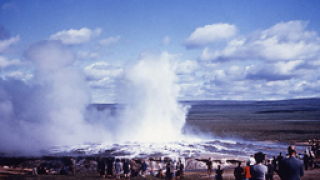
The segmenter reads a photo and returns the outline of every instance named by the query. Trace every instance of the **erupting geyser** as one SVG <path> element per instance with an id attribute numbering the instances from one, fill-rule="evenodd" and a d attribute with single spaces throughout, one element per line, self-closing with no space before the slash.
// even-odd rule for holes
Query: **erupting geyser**
<path id="1" fill-rule="evenodd" d="M 30 46 L 25 52 L 25 57 L 35 65 L 34 78 L 28 83 L 9 79 L 0 81 L 0 145 L 0 152 L 11 154 L 37 154 L 42 150 L 49 150 L 53 147 L 64 146 L 82 145 L 88 143 L 100 143 L 107 144 L 120 143 L 128 141 L 149 142 L 159 142 L 181 140 L 181 132 L 185 117 L 185 109 L 178 104 L 177 99 L 179 92 L 179 88 L 176 84 L 176 79 L 172 62 L 174 56 L 164 53 L 158 56 L 150 55 L 142 55 L 140 60 L 136 64 L 128 65 L 119 79 L 118 93 L 119 101 L 125 107 L 117 110 L 117 116 L 111 116 L 106 112 L 87 109 L 91 102 L 89 89 L 82 71 L 74 67 L 75 57 L 71 49 L 65 46 L 59 41 L 41 41 Z"/>
<path id="2" fill-rule="evenodd" d="M 177 78 L 174 71 L 173 60 L 174 56 L 167 53 L 163 53 L 158 57 L 149 54 L 143 55 L 139 62 L 133 65 L 128 65 L 123 76 L 122 82 L 119 88 L 120 96 L 126 105 L 124 110 L 119 117 L 119 128 L 118 139 L 128 141 L 159 142 L 181 140 L 181 130 L 185 120 L 186 111 L 177 101 L 179 93 L 179 86 L 176 84 Z"/>

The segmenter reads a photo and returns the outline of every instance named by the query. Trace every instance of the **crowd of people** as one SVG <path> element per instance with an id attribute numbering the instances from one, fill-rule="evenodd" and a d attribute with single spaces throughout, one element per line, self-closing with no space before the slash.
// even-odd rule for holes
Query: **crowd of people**
<path id="1" fill-rule="evenodd" d="M 295 147 L 292 145 L 288 147 L 288 153 L 286 157 L 282 156 L 281 151 L 278 157 L 273 157 L 273 160 L 267 159 L 265 154 L 259 152 L 250 157 L 250 159 L 246 162 L 246 166 L 244 167 L 241 166 L 241 162 L 239 162 L 237 167 L 234 170 L 234 174 L 235 180 L 273 180 L 275 173 L 283 180 L 299 180 L 304 174 L 305 170 L 312 169 L 319 166 L 314 162 L 314 158 L 320 155 L 320 150 L 318 144 L 314 144 L 307 149 L 303 157 L 303 161 L 301 158 L 301 154 L 297 154 Z M 214 178 L 216 180 L 223 180 L 222 175 L 223 171 L 220 166 L 218 166 Z M 210 177 L 212 168 L 212 164 L 209 162 L 207 162 L 208 172 Z"/>
<path id="2" fill-rule="evenodd" d="M 112 177 L 116 177 L 116 179 L 120 179 L 120 174 L 124 175 L 124 177 L 134 177 L 138 176 L 145 177 L 147 173 L 147 168 L 149 171 L 150 175 L 161 178 L 164 178 L 169 180 L 176 179 L 180 179 L 180 177 L 184 175 L 184 165 L 180 159 L 177 163 L 173 162 L 172 160 L 168 160 L 166 166 L 162 169 L 161 167 L 156 173 L 155 169 L 155 165 L 154 161 L 150 160 L 149 166 L 144 160 L 136 159 L 131 159 L 130 161 L 127 159 L 120 161 L 120 159 L 106 158 L 100 158 L 98 164 L 98 168 L 100 175 L 100 176 L 104 178 L 105 176 Z M 165 173 L 163 172 L 165 169 Z M 150 166 L 149 168 L 147 167 Z"/>
<path id="3" fill-rule="evenodd" d="M 288 154 L 284 157 L 281 152 L 277 157 L 273 157 L 269 160 L 263 152 L 258 152 L 251 156 L 243 167 L 241 162 L 238 162 L 237 166 L 234 170 L 234 174 L 235 180 L 273 180 L 276 173 L 282 180 L 299 180 L 304 174 L 305 170 L 309 170 L 320 167 L 314 160 L 320 157 L 320 152 L 319 143 L 313 143 L 305 150 L 304 154 L 297 154 L 295 146 L 292 145 L 287 148 Z M 120 180 L 120 176 L 129 177 L 135 177 L 137 176 L 146 177 L 147 173 L 153 176 L 168 180 L 179 179 L 184 176 L 184 165 L 180 159 L 176 162 L 169 159 L 165 159 L 165 165 L 163 165 L 163 160 L 159 160 L 149 159 L 148 164 L 145 160 L 137 159 L 116 159 L 113 157 L 100 157 L 98 161 L 94 160 L 97 164 L 97 169 L 99 172 L 101 177 L 114 177 Z M 61 167 L 60 174 L 63 175 L 75 175 L 76 171 L 75 162 L 73 158 L 64 159 L 62 158 L 59 166 Z M 48 174 L 50 167 L 48 164 L 40 164 L 40 166 L 34 168 L 33 174 L 37 175 L 44 174 Z M 219 164 L 215 170 L 215 174 L 213 178 L 216 180 L 223 180 L 223 175 L 224 171 Z M 209 159 L 202 160 L 195 159 L 199 161 L 204 161 L 207 167 L 207 172 L 210 177 L 213 172 L 212 160 L 209 157 Z M 161 166 L 156 168 L 156 164 L 162 164 Z M 162 163 L 156 163 L 157 161 L 161 161 Z"/>

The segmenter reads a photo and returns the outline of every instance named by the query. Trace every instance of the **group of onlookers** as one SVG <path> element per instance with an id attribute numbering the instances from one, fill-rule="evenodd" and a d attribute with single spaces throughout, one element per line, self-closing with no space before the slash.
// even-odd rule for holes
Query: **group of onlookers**
<path id="1" fill-rule="evenodd" d="M 266 155 L 261 152 L 254 154 L 247 162 L 244 168 L 241 167 L 241 162 L 239 162 L 237 167 L 234 170 L 234 175 L 236 180 L 273 180 L 275 172 L 277 173 L 282 180 L 300 180 L 300 177 L 304 175 L 304 171 L 308 169 L 307 167 L 314 167 L 314 164 L 310 164 L 310 161 L 305 162 L 300 159 L 301 156 L 296 153 L 295 146 L 292 145 L 288 147 L 288 156 L 284 158 L 280 152 L 278 158 L 274 157 L 272 161 L 267 159 L 266 160 Z M 217 180 L 222 180 L 222 175 L 223 171 L 220 166 L 217 167 L 215 178 Z M 309 154 L 305 154 L 309 157 L 314 157 L 317 153 L 312 154 L 312 149 L 310 149 Z M 211 162 L 207 162 L 209 176 L 211 173 Z M 314 148 L 318 150 L 318 148 Z"/>
<path id="2" fill-rule="evenodd" d="M 165 178 L 170 180 L 175 178 L 178 179 L 182 176 L 184 175 L 184 165 L 180 160 L 176 163 L 171 160 L 168 160 L 166 165 L 164 169 L 160 168 L 156 173 L 155 169 L 155 165 L 153 161 L 150 161 L 149 167 L 148 169 L 148 165 L 144 160 L 136 159 L 130 159 L 132 160 L 125 159 L 124 161 L 120 161 L 120 159 L 108 158 L 100 158 L 98 162 L 98 171 L 100 172 L 100 176 L 103 177 L 107 176 L 112 177 L 116 176 L 116 179 L 120 179 L 120 175 L 124 174 L 124 177 L 131 177 L 140 176 L 145 177 L 147 173 L 147 168 L 149 171 L 150 175 L 155 176 L 161 178 Z M 163 172 L 165 169 L 165 173 Z"/>

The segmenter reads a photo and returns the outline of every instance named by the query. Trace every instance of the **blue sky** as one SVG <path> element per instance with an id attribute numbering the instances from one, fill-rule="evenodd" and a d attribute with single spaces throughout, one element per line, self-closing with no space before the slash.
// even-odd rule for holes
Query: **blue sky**
<path id="1" fill-rule="evenodd" d="M 116 90 L 117 82 L 124 72 L 124 67 L 128 62 L 137 60 L 143 52 L 151 52 L 157 54 L 164 52 L 177 56 L 174 63 L 174 70 L 178 78 L 177 82 L 180 88 L 179 98 L 183 100 L 193 99 L 246 100 L 263 100 L 319 97 L 320 81 L 320 38 L 319 34 L 320 28 L 319 14 L 320 2 L 316 0 L 306 1 L 275 1 L 271 0 L 265 1 L 205 1 L 149 1 L 143 0 L 139 1 L 57 0 L 34 0 L 30 1 L 0 0 L 0 64 L 2 83 L 9 83 L 20 81 L 29 86 L 39 85 L 39 66 L 47 70 L 39 61 L 38 57 L 63 57 L 44 48 L 55 46 L 71 51 L 74 55 L 72 61 L 62 62 L 50 60 L 50 66 L 59 67 L 69 66 L 80 71 L 83 75 L 89 88 L 88 92 L 92 95 L 92 102 L 114 102 L 116 98 Z M 29 54 L 36 47 L 44 52 L 37 57 Z M 43 44 L 59 41 L 59 45 L 48 46 Z"/>

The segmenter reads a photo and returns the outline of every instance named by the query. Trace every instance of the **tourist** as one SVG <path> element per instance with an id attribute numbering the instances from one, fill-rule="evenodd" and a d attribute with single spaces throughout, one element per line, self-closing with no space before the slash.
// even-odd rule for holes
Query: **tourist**
<path id="1" fill-rule="evenodd" d="M 319 150 L 319 143 L 316 143 L 315 153 L 314 151 L 314 153 L 317 158 L 320 154 L 318 153 L 320 153 Z"/>
<path id="2" fill-rule="evenodd" d="M 175 175 L 176 167 L 174 163 L 175 162 L 170 161 L 170 167 L 169 165 L 170 171 L 170 178 L 171 180 L 174 179 Z"/>
<path id="3" fill-rule="evenodd" d="M 238 167 L 235 168 L 234 172 L 235 180 L 242 180 L 243 178 L 243 172 L 244 170 L 241 166 L 241 162 L 238 162 Z"/>
<path id="4" fill-rule="evenodd" d="M 137 173 L 136 170 L 136 163 L 133 159 L 130 161 L 130 165 L 131 177 L 135 177 Z"/>
<path id="5" fill-rule="evenodd" d="M 98 169 L 100 173 L 100 176 L 103 178 L 105 178 L 105 170 L 106 164 L 104 159 L 102 158 L 100 158 L 98 162 Z"/>
<path id="6" fill-rule="evenodd" d="M 268 170 L 266 176 L 266 180 L 273 180 L 275 167 L 274 168 L 273 162 L 272 164 L 270 160 L 267 160 L 267 166 Z"/>
<path id="7" fill-rule="evenodd" d="M 164 177 L 162 169 L 160 169 L 157 175 L 155 176 L 159 178 L 163 178 Z"/>
<path id="8" fill-rule="evenodd" d="M 303 161 L 296 158 L 296 153 L 295 146 L 292 145 L 288 147 L 288 153 L 290 157 L 283 160 L 281 164 L 280 163 L 279 175 L 281 179 L 282 180 L 300 180 L 300 177 L 304 175 L 304 168 Z"/>
<path id="9" fill-rule="evenodd" d="M 181 161 L 181 158 L 179 161 L 179 164 L 180 176 L 183 176 L 184 174 L 184 165 Z"/>
<path id="10" fill-rule="evenodd" d="M 313 169 L 314 165 L 314 156 L 312 152 L 311 151 L 310 149 L 309 152 L 309 165 L 310 169 Z"/>
<path id="11" fill-rule="evenodd" d="M 155 162 L 154 161 L 150 159 L 150 175 L 155 176 Z"/>
<path id="12" fill-rule="evenodd" d="M 223 180 L 222 176 L 223 172 L 223 170 L 221 170 L 221 166 L 219 165 L 218 164 L 218 169 L 216 171 L 215 180 Z"/>
<path id="13" fill-rule="evenodd" d="M 250 164 L 249 160 L 246 164 L 246 166 L 244 168 L 244 174 L 245 180 L 249 180 L 251 178 L 250 171 Z"/>
<path id="14" fill-rule="evenodd" d="M 114 158 L 109 157 L 107 160 L 107 175 L 110 177 L 114 176 L 113 175 L 113 170 Z"/>
<path id="15" fill-rule="evenodd" d="M 277 166 L 275 167 L 277 172 L 278 170 L 279 172 L 279 168 L 281 163 L 284 158 L 282 155 L 282 154 L 280 151 L 278 158 L 277 156 L 276 162 Z"/>
<path id="16" fill-rule="evenodd" d="M 180 179 L 180 174 L 181 176 L 180 169 L 180 161 L 181 163 L 180 159 L 179 161 L 176 165 L 176 169 L 175 167 L 176 170 L 175 175 L 176 179 Z"/>
<path id="17" fill-rule="evenodd" d="M 261 153 L 263 152 L 259 152 L 255 154 L 254 155 L 254 156 L 256 163 L 255 165 L 250 166 L 250 174 L 252 179 L 257 180 L 265 180 L 265 177 L 268 171 L 268 170 L 267 166 L 263 165 L 262 162 L 263 162 L 265 158 L 265 154 Z"/>
<path id="18" fill-rule="evenodd" d="M 71 156 L 69 163 L 69 171 L 71 171 L 72 175 L 75 175 L 75 161 Z"/>
<path id="19" fill-rule="evenodd" d="M 129 166 L 129 162 L 128 159 L 126 159 L 123 166 L 124 173 L 125 177 L 129 177 L 130 170 Z"/>
<path id="20" fill-rule="evenodd" d="M 40 175 L 47 174 L 46 165 L 43 165 L 43 164 L 39 166 L 37 171 L 38 175 Z"/>
<path id="21" fill-rule="evenodd" d="M 207 162 L 206 161 L 207 169 L 207 170 L 209 177 L 211 176 L 212 168 L 212 164 L 210 156 Z"/>
<path id="22" fill-rule="evenodd" d="M 171 177 L 170 168 L 170 164 L 171 160 L 167 163 L 166 168 L 166 177 L 167 179 L 171 179 L 171 178 L 170 175 Z"/>
<path id="23" fill-rule="evenodd" d="M 115 171 L 116 179 L 120 179 L 121 169 L 122 165 L 121 164 L 120 159 L 116 159 L 115 167 Z"/>
<path id="24" fill-rule="evenodd" d="M 305 153 L 303 158 L 305 170 L 308 170 L 309 168 L 309 155 L 306 153 Z"/>
<path id="25" fill-rule="evenodd" d="M 251 155 L 248 161 L 250 162 L 250 165 L 252 165 L 256 164 L 256 162 L 253 155 Z"/>
<path id="26" fill-rule="evenodd" d="M 145 177 L 146 175 L 147 165 L 145 161 L 143 161 L 141 165 L 141 176 Z"/>

